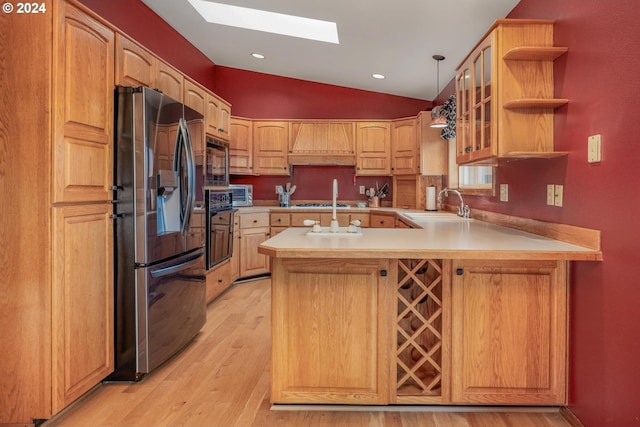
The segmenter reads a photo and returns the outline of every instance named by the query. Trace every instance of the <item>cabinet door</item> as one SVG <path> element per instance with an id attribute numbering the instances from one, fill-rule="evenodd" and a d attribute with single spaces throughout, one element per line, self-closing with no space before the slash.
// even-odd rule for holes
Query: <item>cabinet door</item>
<path id="1" fill-rule="evenodd" d="M 157 89 L 178 102 L 183 102 L 183 76 L 180 72 L 164 62 L 158 59 L 156 62 L 156 73 L 155 71 Z"/>
<path id="2" fill-rule="evenodd" d="M 453 264 L 452 291 L 452 400 L 456 403 L 566 405 L 567 274 L 566 263 L 553 261 L 510 261 L 455 260 Z"/>
<path id="3" fill-rule="evenodd" d="M 359 175 L 391 175 L 391 126 L 389 122 L 359 122 L 356 126 L 356 173 Z"/>
<path id="4" fill-rule="evenodd" d="M 213 94 L 209 93 L 208 92 L 206 100 L 206 106 L 205 121 L 206 133 L 217 137 L 219 133 L 220 125 L 220 116 L 221 100 Z"/>
<path id="5" fill-rule="evenodd" d="M 114 370 L 113 303 L 113 239 L 111 213 L 111 205 L 104 203 L 53 208 L 52 315 L 52 359 L 53 413 L 58 412 L 97 384 Z"/>
<path id="6" fill-rule="evenodd" d="M 391 138 L 392 148 L 392 175 L 399 175 L 416 174 L 420 173 L 419 169 L 420 161 L 420 154 L 417 131 L 417 124 L 415 118 L 399 120 L 392 122 L 392 134 Z"/>
<path id="7" fill-rule="evenodd" d="M 207 108 L 206 106 L 207 102 L 207 94 L 206 90 L 196 83 L 188 79 L 184 79 L 184 101 L 183 101 L 185 105 L 200 113 L 204 115 Z"/>
<path id="8" fill-rule="evenodd" d="M 228 141 L 231 136 L 231 105 L 221 100 L 219 111 L 218 128 L 218 135 L 220 138 Z"/>
<path id="9" fill-rule="evenodd" d="M 235 174 L 253 174 L 253 124 L 251 120 L 232 118 L 230 124 L 231 128 L 230 149 L 230 173 Z"/>
<path id="10" fill-rule="evenodd" d="M 258 174 L 283 175 L 289 175 L 289 171 L 287 155 L 288 151 L 288 122 L 257 121 L 253 123 L 254 149 L 254 173 Z"/>
<path id="11" fill-rule="evenodd" d="M 387 260 L 342 260 L 310 259 L 301 260 L 275 259 L 272 277 L 272 373 L 271 400 L 276 403 L 323 403 L 388 404 L 390 388 L 389 350 L 390 346 L 390 293 L 395 289 L 388 279 L 394 275 Z"/>
<path id="12" fill-rule="evenodd" d="M 257 228 L 240 229 L 240 258 L 239 277 L 248 277 L 261 274 L 269 273 L 270 269 L 270 258 L 258 252 L 258 246 L 270 237 L 269 227 L 257 227 Z"/>
<path id="13" fill-rule="evenodd" d="M 374 213 L 370 213 L 370 228 L 395 228 L 395 215 L 386 215 Z"/>
<path id="14" fill-rule="evenodd" d="M 155 87 L 155 57 L 149 52 L 134 42 L 119 33 L 115 33 L 115 81 L 117 85 Z"/>
<path id="15" fill-rule="evenodd" d="M 57 49 L 54 53 L 54 65 L 55 97 L 53 162 L 54 180 L 52 202 L 104 201 L 111 199 L 113 134 L 114 74 L 114 33 L 69 4 L 64 2 L 57 27 Z"/>
<path id="16" fill-rule="evenodd" d="M 232 255 L 230 259 L 230 280 L 232 283 L 239 278 L 240 274 L 239 267 L 240 269 L 240 256 L 241 258 L 240 249 L 240 233 L 239 220 L 238 215 L 234 215 L 233 242 L 233 246 Z"/>
<path id="17" fill-rule="evenodd" d="M 231 273 L 232 275 L 231 269 L 232 267 L 230 262 L 224 262 L 211 271 L 208 271 L 206 275 L 206 301 L 209 303 L 227 289 L 232 284 Z"/>

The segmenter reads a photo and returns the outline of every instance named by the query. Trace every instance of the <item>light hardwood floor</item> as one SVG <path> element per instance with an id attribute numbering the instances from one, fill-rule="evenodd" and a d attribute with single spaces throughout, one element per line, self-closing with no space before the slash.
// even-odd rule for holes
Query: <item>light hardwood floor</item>
<path id="1" fill-rule="evenodd" d="M 44 427 L 161 427 L 165 426 L 204 427 L 297 427 L 308 426 L 355 427 L 359 426 L 388 427 L 572 427 L 558 411 L 522 412 L 504 411 L 486 412 L 440 411 L 435 408 L 433 412 L 402 412 L 374 410 L 343 411 L 315 410 L 272 410 L 269 400 L 270 338 L 270 281 L 265 279 L 235 285 L 208 306 L 207 323 L 190 346 L 137 384 L 103 384 L 59 415 L 44 423 Z"/>

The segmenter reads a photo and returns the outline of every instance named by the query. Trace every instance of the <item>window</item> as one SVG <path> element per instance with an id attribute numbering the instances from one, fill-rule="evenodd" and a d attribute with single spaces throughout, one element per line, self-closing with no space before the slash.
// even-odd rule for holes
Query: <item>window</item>
<path id="1" fill-rule="evenodd" d="M 494 195 L 494 179 L 495 175 L 494 166 L 458 166 L 456 163 L 456 143 L 455 139 L 449 139 L 449 153 L 448 182 L 447 186 L 450 188 L 456 188 L 464 194 Z"/>

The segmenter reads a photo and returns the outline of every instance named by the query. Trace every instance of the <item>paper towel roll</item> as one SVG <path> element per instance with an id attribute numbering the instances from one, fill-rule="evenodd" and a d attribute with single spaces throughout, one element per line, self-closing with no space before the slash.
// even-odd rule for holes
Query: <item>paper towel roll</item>
<path id="1" fill-rule="evenodd" d="M 435 186 L 430 186 L 426 187 L 426 210 L 429 211 L 435 211 L 436 209 L 436 190 Z"/>

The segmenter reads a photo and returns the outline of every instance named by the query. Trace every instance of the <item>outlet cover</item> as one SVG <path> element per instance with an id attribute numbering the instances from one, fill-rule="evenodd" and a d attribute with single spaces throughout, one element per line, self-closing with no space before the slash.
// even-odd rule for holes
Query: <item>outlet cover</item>
<path id="1" fill-rule="evenodd" d="M 558 207 L 562 207 L 563 205 L 563 185 L 555 185 L 555 190 L 554 205 Z"/>
<path id="2" fill-rule="evenodd" d="M 593 135 L 588 137 L 588 163 L 596 163 L 601 161 L 601 135 Z"/>
<path id="3" fill-rule="evenodd" d="M 555 204 L 555 185 L 553 184 L 548 184 L 547 187 L 547 194 L 546 201 L 547 205 L 554 206 Z"/>
<path id="4" fill-rule="evenodd" d="M 508 184 L 500 184 L 500 201 L 503 202 L 508 202 Z"/>
<path id="5" fill-rule="evenodd" d="M 360 185 L 359 190 L 359 194 L 365 194 L 365 187 L 364 185 Z"/>

